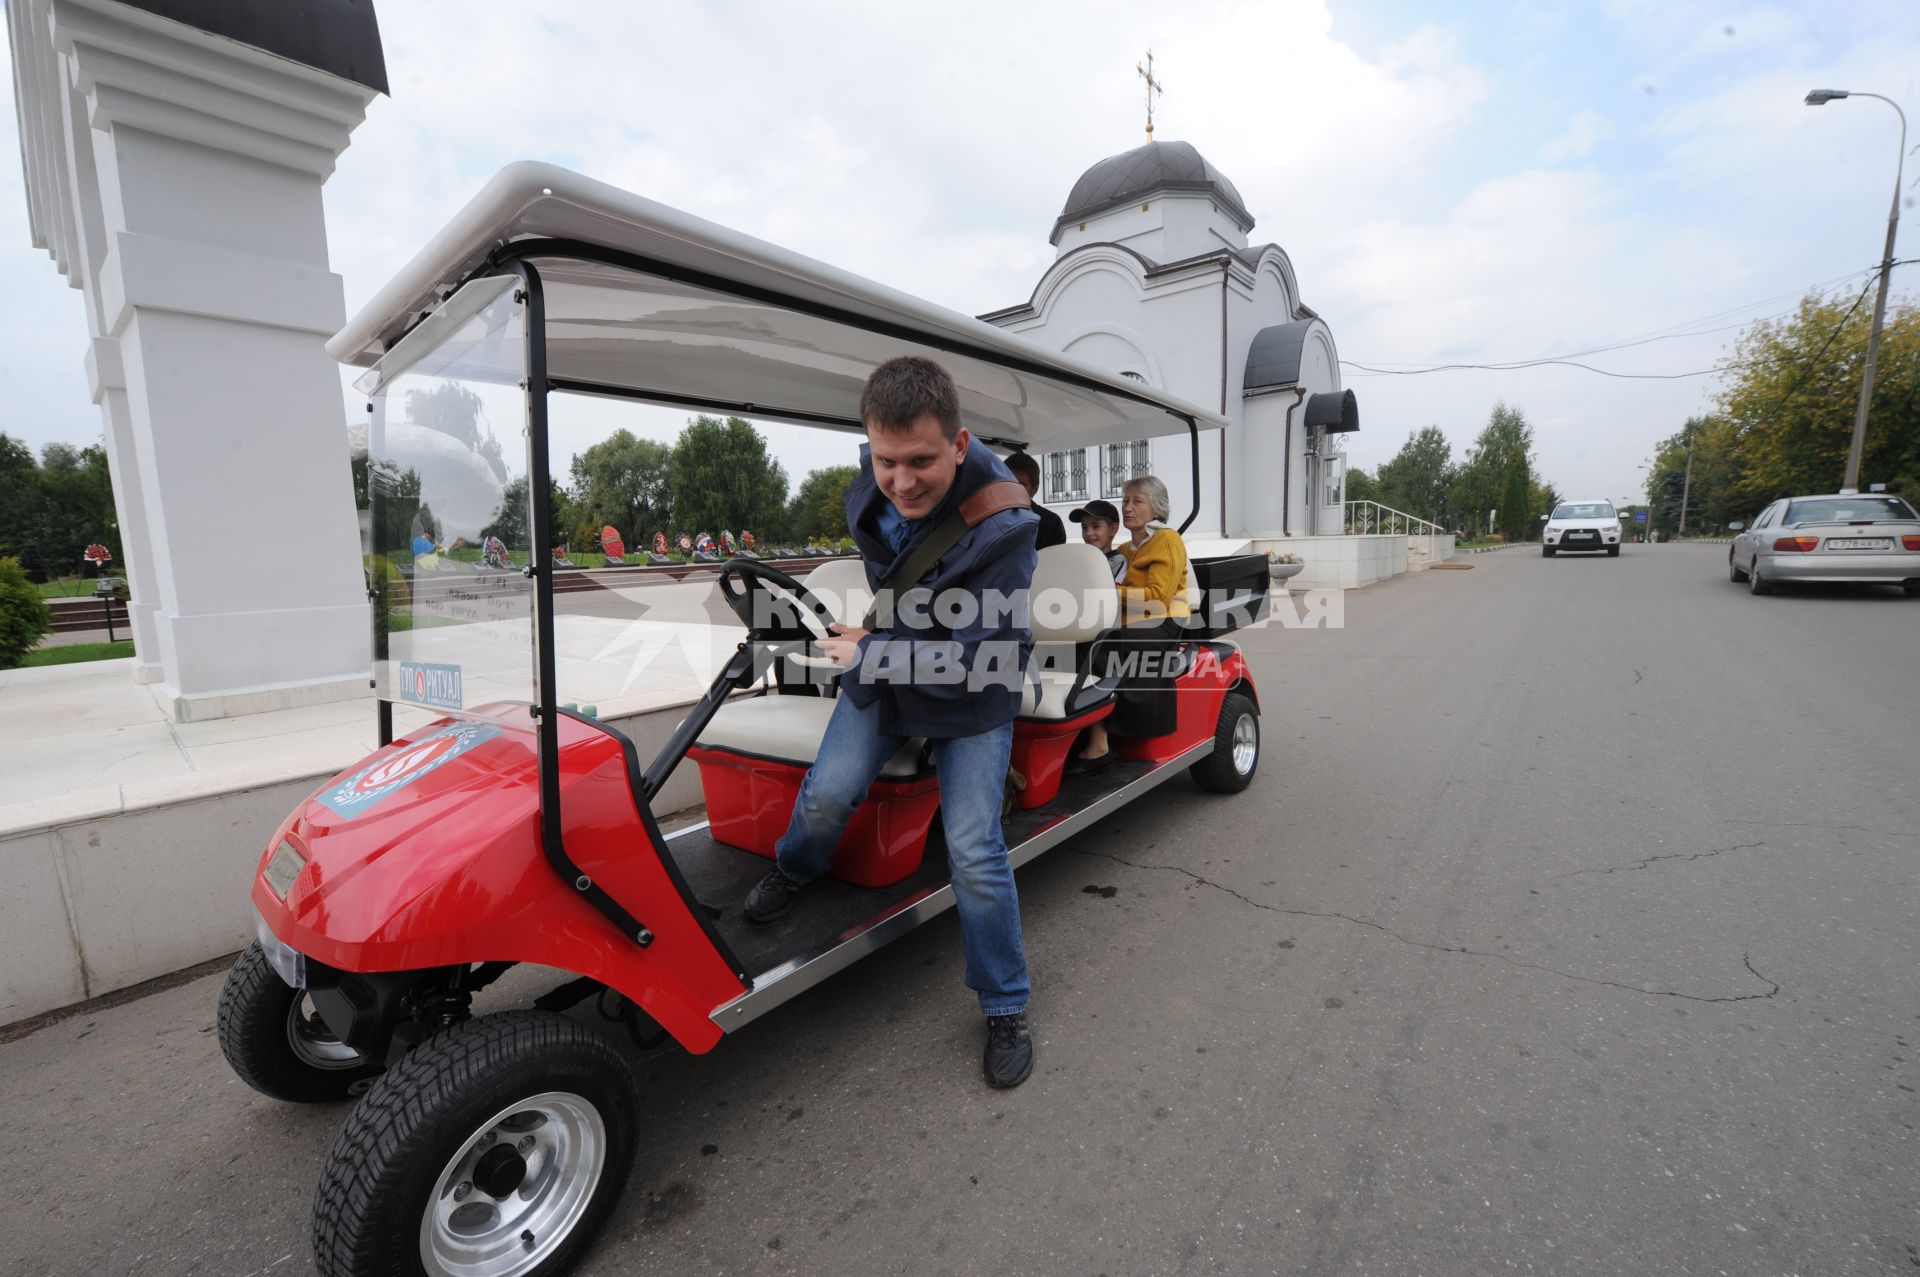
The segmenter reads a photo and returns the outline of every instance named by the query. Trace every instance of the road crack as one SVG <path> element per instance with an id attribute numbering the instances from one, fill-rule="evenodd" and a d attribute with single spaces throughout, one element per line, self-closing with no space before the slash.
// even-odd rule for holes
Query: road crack
<path id="1" fill-rule="evenodd" d="M 1604 868 L 1573 871 L 1555 876 L 1555 880 L 1590 874 L 1603 875 L 1644 869 L 1654 864 L 1669 861 L 1692 861 L 1716 856 L 1730 852 L 1755 848 L 1767 845 L 1765 839 L 1754 842 L 1690 853 L 1672 853 L 1648 857 L 1632 864 Z"/>
<path id="2" fill-rule="evenodd" d="M 1783 821 L 1726 819 L 1722 823 L 1780 828 L 1862 832 L 1882 837 L 1906 840 L 1920 838 L 1920 834 L 1913 831 L 1894 831 L 1854 825 L 1822 822 L 1791 822 Z"/>
<path id="3" fill-rule="evenodd" d="M 1290 908 L 1260 901 L 1179 865 L 1133 861 L 1109 852 L 1090 850 L 1068 843 L 1064 849 L 1084 856 L 1102 858 L 1137 870 L 1175 873 L 1259 910 L 1285 915 L 1343 922 L 1377 932 L 1403 944 L 1427 951 L 1491 959 L 1522 969 L 1542 972 L 1575 982 L 1700 1003 L 1735 1003 L 1771 999 L 1781 991 L 1782 985 L 1756 970 L 1748 953 L 1743 952 L 1743 965 L 1754 977 L 1770 986 L 1766 992 L 1723 996 L 1705 996 L 1678 991 L 1653 988 L 1588 976 L 1494 952 L 1471 949 L 1465 946 L 1450 946 L 1414 939 L 1376 921 L 1343 913 Z"/>

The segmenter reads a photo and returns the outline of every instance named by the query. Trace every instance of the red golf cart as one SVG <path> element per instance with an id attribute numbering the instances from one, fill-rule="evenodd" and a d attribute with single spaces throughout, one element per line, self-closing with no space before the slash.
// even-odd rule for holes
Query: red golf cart
<path id="1" fill-rule="evenodd" d="M 1217 416 L 969 319 L 561 169 L 522 163 L 501 172 L 329 347 L 340 360 L 370 367 L 364 493 L 380 749 L 312 794 L 270 837 L 250 889 L 260 937 L 238 960 L 220 997 L 219 1040 L 237 1074 L 262 1093 L 301 1103 L 358 1099 L 324 1164 L 312 1217 L 317 1267 L 326 1275 L 555 1273 L 572 1265 L 619 1201 L 644 1120 L 627 1059 L 601 1027 L 563 1012 L 589 998 L 645 1046 L 669 1037 L 695 1054 L 952 905 L 938 832 L 939 778 L 915 742 L 888 763 L 806 906 L 770 926 L 748 924 L 739 905 L 762 873 L 823 734 L 835 691 L 810 646 L 828 623 L 864 615 L 868 581 L 855 561 L 822 562 L 802 581 L 752 558 L 725 562 L 716 583 L 746 630 L 656 757 L 644 760 L 627 734 L 568 703 L 611 627 L 652 624 L 617 614 L 628 593 L 557 588 L 549 541 L 551 415 L 633 401 L 860 433 L 856 403 L 868 371 L 890 355 L 926 353 L 953 372 L 974 438 L 995 449 L 1057 449 L 1183 433 L 1192 443 L 1198 492 L 1198 431 L 1225 425 Z M 1260 743 L 1258 699 L 1239 651 L 1221 636 L 1265 614 L 1268 573 L 1259 555 L 1195 562 L 1192 621 L 1178 648 L 1178 730 L 1165 737 L 1117 742 L 1122 760 L 1093 776 L 1062 775 L 1074 737 L 1113 710 L 1102 652 L 1125 639 L 1104 555 L 1073 544 L 1043 551 L 1034 583 L 1036 656 L 1017 733 L 1005 837 L 1017 866 L 1183 773 L 1211 791 L 1241 790 L 1254 776 Z M 518 963 L 560 969 L 574 977 L 523 1010 L 474 1016 L 473 995 Z M 652 804 L 687 756 L 699 767 L 709 821 L 664 837 Z M 415 550 L 498 545 L 458 571 L 416 569 Z"/>

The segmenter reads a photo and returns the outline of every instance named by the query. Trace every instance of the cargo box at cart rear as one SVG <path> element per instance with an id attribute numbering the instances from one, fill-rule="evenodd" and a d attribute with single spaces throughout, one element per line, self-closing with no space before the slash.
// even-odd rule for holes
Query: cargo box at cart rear
<path id="1" fill-rule="evenodd" d="M 1217 638 L 1265 619 L 1269 610 L 1271 585 L 1267 557 L 1263 554 L 1244 554 L 1191 560 L 1202 602 L 1195 608 L 1189 630 L 1197 638 Z"/>

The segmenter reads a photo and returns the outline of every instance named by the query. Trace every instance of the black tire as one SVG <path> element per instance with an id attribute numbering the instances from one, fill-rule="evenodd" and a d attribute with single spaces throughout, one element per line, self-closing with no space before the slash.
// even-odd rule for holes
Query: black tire
<path id="1" fill-rule="evenodd" d="M 1732 583 L 1744 583 L 1748 581 L 1748 573 L 1737 567 L 1733 552 L 1730 548 L 1728 560 L 1729 576 Z"/>
<path id="2" fill-rule="evenodd" d="M 1250 696 L 1234 689 L 1224 696 L 1217 723 L 1212 753 L 1192 766 L 1191 775 L 1201 788 L 1218 793 L 1234 793 L 1246 789 L 1257 769 L 1260 739 L 1259 710 Z M 1251 753 L 1243 758 L 1236 754 L 1236 734 L 1243 720 L 1248 726 L 1244 729 L 1251 736 Z"/>
<path id="3" fill-rule="evenodd" d="M 1747 581 L 1751 595 L 1766 595 L 1772 593 L 1774 586 L 1769 582 L 1765 582 L 1760 573 L 1757 554 L 1748 572 Z"/>
<path id="4" fill-rule="evenodd" d="M 561 1153 L 576 1152 L 597 1141 L 602 1150 L 597 1172 L 554 1154 L 543 1166 L 537 1151 L 519 1165 L 522 1176 L 550 1175 L 556 1194 L 567 1184 L 584 1193 L 537 1244 L 547 1252 L 525 1277 L 563 1272 L 577 1263 L 621 1196 L 637 1144 L 639 1095 L 630 1069 L 605 1034 L 550 1011 L 519 1011 L 467 1020 L 426 1041 L 373 1085 L 338 1134 L 324 1164 L 313 1207 L 312 1232 L 316 1268 L 323 1277 L 419 1277 L 429 1271 L 423 1257 L 426 1212 L 443 1201 L 458 1201 L 452 1219 L 471 1207 L 484 1218 L 467 1226 L 520 1243 L 498 1205 L 524 1212 L 549 1196 L 545 1187 L 524 1200 L 525 1181 L 509 1179 L 491 1195 L 480 1176 L 489 1172 L 482 1156 L 461 1196 L 455 1166 L 485 1148 L 494 1156 L 509 1150 L 505 1142 L 482 1143 L 499 1130 L 539 1130 L 525 1116 L 561 1099 L 578 1103 L 602 1125 L 597 1135 L 567 1134 L 557 1117 Z M 435 1195 L 445 1179 L 448 1197 Z"/>
<path id="5" fill-rule="evenodd" d="M 257 940 L 241 954 L 223 984 L 217 1007 L 217 1031 L 220 1049 L 233 1071 L 252 1088 L 273 1098 L 296 1103 L 327 1103 L 348 1099 L 357 1085 L 383 1071 L 346 1047 L 312 1014 L 304 993 L 287 985 L 273 970 Z"/>
<path id="6" fill-rule="evenodd" d="M 1621 548 L 1617 545 L 1607 546 L 1607 553 L 1609 557 L 1619 557 Z"/>
<path id="7" fill-rule="evenodd" d="M 1552 547 L 1542 546 L 1542 558 L 1548 558 L 1555 557 L 1556 550 Z"/>
<path id="8" fill-rule="evenodd" d="M 1903 589 L 1906 596 L 1910 598 L 1920 598 L 1920 580 L 1910 580 L 1903 583 Z"/>

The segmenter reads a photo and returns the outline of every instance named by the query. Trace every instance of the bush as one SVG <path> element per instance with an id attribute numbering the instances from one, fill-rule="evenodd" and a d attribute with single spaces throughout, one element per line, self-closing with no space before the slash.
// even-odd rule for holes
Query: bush
<path id="1" fill-rule="evenodd" d="M 31 583 L 17 558 L 0 558 L 0 669 L 14 668 L 51 628 L 51 614 L 38 589 Z"/>

